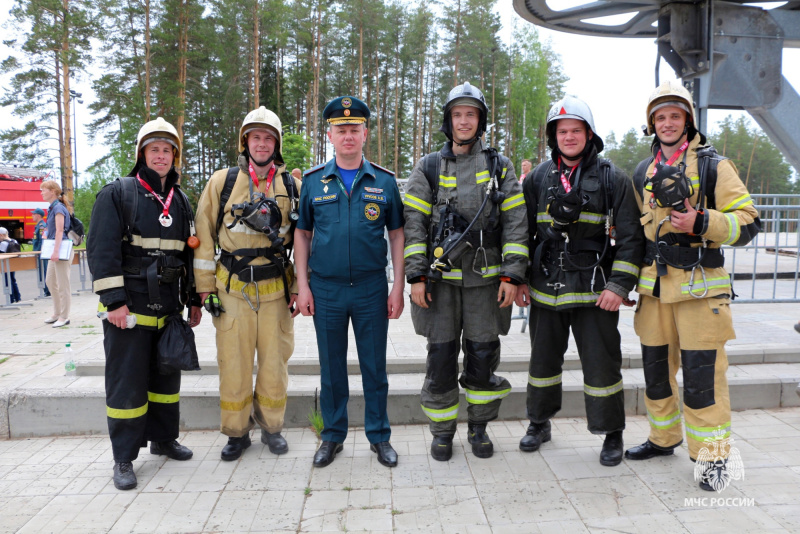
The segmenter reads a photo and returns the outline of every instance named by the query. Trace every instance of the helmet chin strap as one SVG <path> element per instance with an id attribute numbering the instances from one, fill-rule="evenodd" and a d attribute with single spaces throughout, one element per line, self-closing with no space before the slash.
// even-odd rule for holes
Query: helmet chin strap
<path id="1" fill-rule="evenodd" d="M 264 167 L 268 165 L 275 159 L 276 151 L 274 151 L 271 155 L 266 161 L 262 162 L 257 161 L 250 153 L 248 147 L 245 147 L 245 154 L 249 160 L 251 160 L 255 166 L 260 167 Z"/>
<path id="2" fill-rule="evenodd" d="M 683 132 L 681 136 L 676 140 L 674 142 L 668 143 L 664 141 L 656 134 L 656 138 L 657 138 L 660 144 L 665 146 L 670 147 L 677 145 L 686 134 L 687 136 L 688 130 L 688 124 L 689 123 L 685 124 Z"/>

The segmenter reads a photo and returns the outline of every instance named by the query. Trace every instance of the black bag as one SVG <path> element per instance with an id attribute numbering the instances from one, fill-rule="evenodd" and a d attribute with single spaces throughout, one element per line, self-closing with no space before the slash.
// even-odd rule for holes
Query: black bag
<path id="1" fill-rule="evenodd" d="M 73 246 L 78 246 L 82 243 L 85 236 L 85 230 L 84 225 L 81 220 L 76 217 L 74 214 L 70 214 L 70 229 L 68 232 L 68 236 L 73 242 Z"/>
<path id="2" fill-rule="evenodd" d="M 180 371 L 195 371 L 200 369 L 194 334 L 188 323 L 184 320 L 179 313 L 166 318 L 167 324 L 157 345 L 158 354 L 157 359 L 158 370 L 162 374 L 170 374 Z"/>

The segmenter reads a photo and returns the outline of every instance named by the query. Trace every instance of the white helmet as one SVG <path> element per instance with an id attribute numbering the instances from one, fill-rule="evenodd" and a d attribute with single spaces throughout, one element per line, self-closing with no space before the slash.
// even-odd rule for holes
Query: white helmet
<path id="1" fill-rule="evenodd" d="M 240 129 L 238 143 L 238 149 L 240 153 L 245 152 L 247 134 L 251 131 L 257 129 L 266 129 L 272 132 L 277 138 L 277 145 L 275 149 L 274 160 L 280 164 L 284 163 L 282 156 L 282 126 L 279 117 L 273 112 L 262 106 L 248 113 L 244 120 Z"/>
<path id="2" fill-rule="evenodd" d="M 160 116 L 156 119 L 148 122 L 142 126 L 138 133 L 135 157 L 137 161 L 137 168 L 142 149 L 148 144 L 155 141 L 163 141 L 168 143 L 173 146 L 173 152 L 174 156 L 173 165 L 176 168 L 180 168 L 182 163 L 182 143 L 174 126 L 169 123 Z"/>
<path id="3" fill-rule="evenodd" d="M 585 122 L 593 134 L 591 140 L 596 147 L 598 153 L 602 151 L 604 147 L 603 141 L 596 131 L 591 110 L 585 102 L 573 96 L 568 95 L 556 102 L 549 111 L 547 117 L 546 129 L 548 145 L 552 151 L 557 147 L 555 131 L 555 124 L 558 120 L 565 119 L 575 119 Z"/>
<path id="4" fill-rule="evenodd" d="M 646 117 L 646 135 L 651 135 L 655 134 L 653 114 L 660 108 L 668 106 L 674 106 L 684 110 L 687 114 L 687 126 L 696 129 L 696 115 L 691 93 L 677 80 L 670 80 L 659 85 L 650 96 L 647 106 Z"/>

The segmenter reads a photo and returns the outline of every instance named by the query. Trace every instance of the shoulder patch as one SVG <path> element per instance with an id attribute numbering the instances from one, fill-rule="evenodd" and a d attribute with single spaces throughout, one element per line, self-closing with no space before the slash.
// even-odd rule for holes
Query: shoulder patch
<path id="1" fill-rule="evenodd" d="M 395 176 L 395 173 L 371 161 L 369 163 L 375 168 L 380 170 L 392 176 Z"/>
<path id="2" fill-rule="evenodd" d="M 321 164 L 304 172 L 303 176 L 307 176 L 311 174 L 324 168 L 326 164 Z"/>

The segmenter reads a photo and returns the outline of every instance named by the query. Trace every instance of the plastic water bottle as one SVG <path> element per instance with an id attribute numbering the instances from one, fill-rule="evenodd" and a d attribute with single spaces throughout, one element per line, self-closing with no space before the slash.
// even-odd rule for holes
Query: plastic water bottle
<path id="1" fill-rule="evenodd" d="M 135 315 L 126 315 L 126 329 L 132 329 L 136 325 L 137 321 Z M 107 320 L 108 313 L 104 311 L 97 313 L 97 317 L 102 320 Z"/>
<path id="2" fill-rule="evenodd" d="M 76 376 L 76 366 L 74 360 L 74 354 L 71 347 L 71 343 L 67 343 L 64 351 L 65 369 L 65 376 Z"/>

